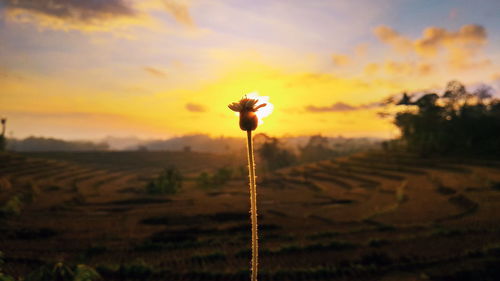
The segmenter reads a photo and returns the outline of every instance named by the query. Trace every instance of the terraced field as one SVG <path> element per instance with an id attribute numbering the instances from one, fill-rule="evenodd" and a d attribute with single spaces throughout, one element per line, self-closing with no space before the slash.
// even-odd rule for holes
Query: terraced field
<path id="1" fill-rule="evenodd" d="M 4 214 L 0 228 L 0 249 L 6 257 L 5 272 L 19 277 L 49 262 L 63 261 L 69 264 L 85 263 L 95 267 L 105 280 L 248 280 L 248 269 L 250 260 L 249 245 L 248 191 L 245 177 L 238 176 L 223 186 L 207 189 L 197 187 L 195 179 L 201 171 L 209 171 L 229 165 L 237 171 L 245 159 L 195 153 L 153 152 L 0 154 L 0 200 L 3 210 L 19 196 L 23 198 L 22 207 L 16 214 Z M 372 152 L 343 159 L 330 160 L 284 169 L 259 178 L 258 189 L 261 252 L 260 257 L 261 280 L 500 280 L 500 162 L 480 160 L 422 158 L 406 154 Z M 178 166 L 185 178 L 183 189 L 179 194 L 169 196 L 147 195 L 144 185 L 164 168 L 171 165 Z"/>

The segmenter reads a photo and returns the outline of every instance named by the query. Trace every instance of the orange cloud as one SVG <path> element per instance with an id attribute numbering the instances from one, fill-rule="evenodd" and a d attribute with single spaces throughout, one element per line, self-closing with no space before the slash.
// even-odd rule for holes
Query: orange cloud
<path id="1" fill-rule="evenodd" d="M 349 56 L 340 54 L 333 54 L 332 57 L 333 63 L 337 66 L 346 66 L 350 64 L 351 62 L 351 58 L 350 60 Z"/>
<path id="2" fill-rule="evenodd" d="M 408 76 L 413 75 L 422 76 L 430 74 L 432 72 L 433 68 L 431 64 L 425 63 L 404 62 L 386 61 L 383 66 L 385 71 L 388 75 L 394 76 L 401 75 Z"/>
<path id="3" fill-rule="evenodd" d="M 194 103 L 187 103 L 185 106 L 186 109 L 191 112 L 206 112 L 206 108 L 203 105 Z"/>
<path id="4" fill-rule="evenodd" d="M 369 76 L 377 73 L 380 67 L 377 63 L 368 63 L 364 68 L 364 73 Z"/>
<path id="5" fill-rule="evenodd" d="M 390 77 L 393 76 L 426 76 L 431 74 L 434 72 L 435 66 L 429 63 L 423 62 L 394 61 L 390 60 L 386 60 L 385 62 L 379 63 L 371 63 L 367 64 L 364 68 L 364 74 L 368 76 L 372 76 L 378 74 L 385 74 Z"/>
<path id="6" fill-rule="evenodd" d="M 366 55 L 368 48 L 368 44 L 360 44 L 355 47 L 354 54 L 359 57 L 362 57 Z"/>
<path id="7" fill-rule="evenodd" d="M 163 71 L 156 68 L 150 67 L 144 67 L 143 70 L 147 72 L 149 74 L 156 77 L 163 78 L 167 77 L 167 74 Z"/>
<path id="8" fill-rule="evenodd" d="M 193 20 L 190 14 L 187 3 L 186 1 L 178 0 L 164 0 L 164 5 L 168 13 L 170 13 L 175 19 L 178 22 L 189 27 L 194 27 L 195 25 Z"/>
<path id="9" fill-rule="evenodd" d="M 483 45 L 487 42 L 487 34 L 485 28 L 479 25 L 464 25 L 456 32 L 450 32 L 443 28 L 433 27 L 429 27 L 424 30 L 422 38 L 414 41 L 415 51 L 419 54 L 425 56 L 435 56 L 439 50 L 442 49 L 455 50 L 453 49 L 466 50 L 472 52 Z"/>
<path id="10" fill-rule="evenodd" d="M 413 53 L 423 58 L 434 58 L 443 55 L 447 57 L 448 68 L 456 70 L 467 70 L 465 69 L 484 67 L 490 65 L 490 61 L 485 59 L 477 61 L 477 56 L 488 41 L 486 29 L 480 25 L 471 24 L 462 26 L 458 31 L 450 31 L 443 28 L 435 27 L 428 27 L 422 32 L 422 37 L 414 40 L 406 37 L 389 27 L 385 26 L 380 26 L 374 29 L 375 35 L 382 41 L 395 49 L 404 53 Z M 423 66 L 422 71 L 427 73 L 430 67 Z"/>
<path id="11" fill-rule="evenodd" d="M 319 106 L 309 105 L 305 107 L 305 110 L 309 112 L 315 113 L 336 112 L 346 112 L 359 110 L 376 108 L 381 106 L 381 103 L 377 102 L 370 103 L 357 106 L 352 105 L 342 102 L 338 102 L 328 106 Z"/>
<path id="12" fill-rule="evenodd" d="M 382 25 L 375 28 L 374 33 L 381 41 L 393 47 L 397 50 L 403 52 L 408 52 L 413 49 L 413 45 L 411 41 L 407 38 L 403 36 L 393 29 L 387 26 Z"/>

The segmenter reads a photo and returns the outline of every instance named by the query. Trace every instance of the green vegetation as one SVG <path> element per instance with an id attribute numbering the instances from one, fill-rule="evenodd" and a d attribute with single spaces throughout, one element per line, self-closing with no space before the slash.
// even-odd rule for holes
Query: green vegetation
<path id="1" fill-rule="evenodd" d="M 41 267 L 27 276 L 26 281 L 89 281 L 100 280 L 101 278 L 95 269 L 86 265 L 81 264 L 74 266 L 70 266 L 63 263 L 59 262 L 54 264 L 45 265 Z"/>
<path id="2" fill-rule="evenodd" d="M 182 176 L 179 170 L 173 167 L 165 169 L 156 179 L 151 181 L 147 184 L 146 189 L 149 194 L 175 194 L 181 189 L 182 185 Z"/>
<path id="3" fill-rule="evenodd" d="M 440 96 L 435 93 L 428 93 L 413 101 L 411 96 L 405 93 L 402 99 L 396 104 L 405 107 L 403 111 L 396 114 L 394 123 L 399 127 L 404 142 L 408 150 L 422 154 L 444 154 L 500 156 L 500 100 L 492 97 L 493 88 L 484 85 L 471 93 L 467 91 L 464 85 L 457 81 L 452 81 L 447 84 L 444 93 Z"/>
<path id="4" fill-rule="evenodd" d="M 232 179 L 233 175 L 234 174 L 232 169 L 228 167 L 223 167 L 218 169 L 215 173 L 211 174 L 204 172 L 200 173 L 196 180 L 197 186 L 203 188 L 214 188 L 221 187 L 225 184 L 230 180 Z"/>
<path id="5" fill-rule="evenodd" d="M 5 217 L 14 216 L 16 216 L 20 214 L 24 206 L 24 205 L 21 194 L 17 194 L 13 196 L 0 208 L 0 214 Z"/>
<path id="6" fill-rule="evenodd" d="M 265 161 L 264 165 L 268 171 L 273 171 L 285 167 L 289 166 L 297 162 L 297 158 L 291 151 L 287 149 L 282 147 L 282 145 L 277 138 L 269 137 L 266 136 L 266 140 L 257 150 L 258 155 Z"/>
<path id="7" fill-rule="evenodd" d="M 6 118 L 2 118 L 0 121 L 2 126 L 2 129 L 0 135 L 0 151 L 4 151 L 6 150 L 7 142 L 5 135 L 6 129 L 6 124 L 7 120 Z"/>

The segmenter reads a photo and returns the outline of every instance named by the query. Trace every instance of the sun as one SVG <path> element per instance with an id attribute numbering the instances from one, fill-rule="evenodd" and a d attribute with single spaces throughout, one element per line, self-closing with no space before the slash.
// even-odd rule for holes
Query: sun
<path id="1" fill-rule="evenodd" d="M 272 113 L 274 108 L 273 104 L 269 102 L 270 97 L 266 96 L 259 96 L 258 92 L 253 92 L 246 95 L 246 97 L 250 99 L 255 99 L 259 101 L 256 104 L 256 106 L 266 103 L 266 106 L 259 108 L 255 113 L 257 116 L 259 121 L 259 125 L 263 123 L 262 119 L 268 116 Z"/>

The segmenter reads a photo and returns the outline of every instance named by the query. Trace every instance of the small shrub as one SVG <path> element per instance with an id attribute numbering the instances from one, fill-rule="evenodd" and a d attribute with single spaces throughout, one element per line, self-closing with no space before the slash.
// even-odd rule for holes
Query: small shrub
<path id="1" fill-rule="evenodd" d="M 96 272 L 96 270 L 89 266 L 81 264 L 76 266 L 71 267 L 61 262 L 57 262 L 59 263 L 45 265 L 41 267 L 27 276 L 26 281 L 93 281 L 101 279 L 100 275 Z"/>
<path id="2" fill-rule="evenodd" d="M 198 187 L 203 188 L 212 188 L 213 186 L 211 177 L 207 172 L 204 172 L 200 173 L 196 180 L 196 183 Z"/>
<path id="3" fill-rule="evenodd" d="M 22 199 L 22 195 L 18 194 L 11 197 L 0 210 L 0 214 L 2 214 L 2 216 L 15 216 L 20 215 L 24 205 Z"/>
<path id="4" fill-rule="evenodd" d="M 45 265 L 41 267 L 27 276 L 26 281 L 73 281 L 75 276 L 74 271 L 68 266 L 60 262 L 53 265 Z"/>
<path id="5" fill-rule="evenodd" d="M 96 270 L 89 266 L 83 264 L 79 264 L 78 266 L 77 264 L 75 271 L 75 275 L 73 281 L 92 281 L 101 279 L 100 275 L 98 274 Z"/>
<path id="6" fill-rule="evenodd" d="M 148 183 L 146 187 L 147 192 L 151 194 L 175 194 L 179 191 L 182 186 L 182 177 L 180 171 L 173 167 L 164 170 L 157 178 Z"/>
<path id="7" fill-rule="evenodd" d="M 405 193 L 407 188 L 408 183 L 405 179 L 400 185 L 399 184 L 396 190 L 396 199 L 398 203 L 402 203 L 406 201 L 408 199 Z"/>
<path id="8" fill-rule="evenodd" d="M 213 176 L 213 180 L 214 184 L 218 185 L 222 185 L 229 181 L 232 177 L 233 175 L 233 171 L 231 168 L 227 167 L 223 167 L 218 169 Z"/>
<path id="9" fill-rule="evenodd" d="M 233 178 L 233 174 L 234 174 L 232 169 L 228 167 L 222 167 L 224 168 L 219 168 L 214 174 L 210 175 L 209 173 L 205 172 L 200 173 L 200 174 L 196 180 L 198 187 L 205 188 L 214 188 L 219 187 L 225 184 L 230 180 Z"/>

